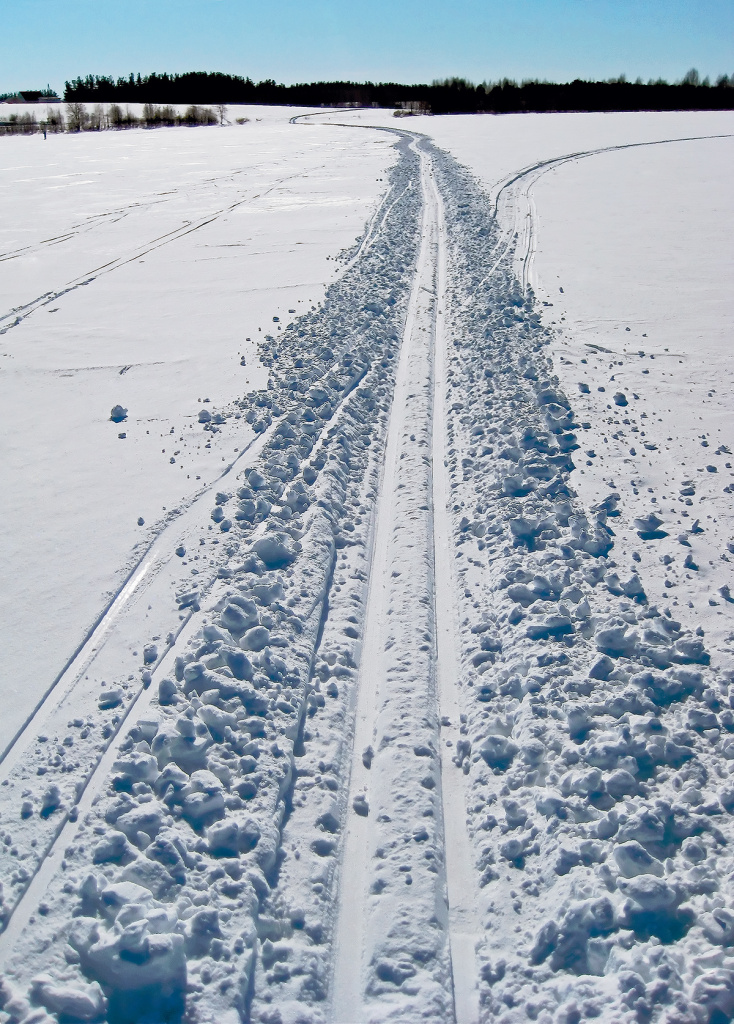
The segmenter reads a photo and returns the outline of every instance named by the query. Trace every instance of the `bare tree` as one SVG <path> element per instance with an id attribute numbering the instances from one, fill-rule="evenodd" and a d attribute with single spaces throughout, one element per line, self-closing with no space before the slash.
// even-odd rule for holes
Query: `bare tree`
<path id="1" fill-rule="evenodd" d="M 223 126 L 227 112 L 227 106 L 224 104 L 215 104 L 215 110 L 219 120 L 219 124 Z"/>
<path id="2" fill-rule="evenodd" d="M 84 104 L 77 101 L 67 103 L 66 107 L 67 117 L 67 126 L 69 131 L 76 132 L 82 131 L 87 125 L 89 118 Z"/>
<path id="3" fill-rule="evenodd" d="M 63 112 L 57 108 L 52 108 L 49 106 L 46 110 L 46 124 L 49 131 L 56 133 L 64 130 L 64 123 Z"/>
<path id="4" fill-rule="evenodd" d="M 90 130 L 101 130 L 106 127 L 106 120 L 104 108 L 101 104 L 97 103 L 89 116 L 89 121 L 88 126 Z"/>
<path id="5" fill-rule="evenodd" d="M 698 70 L 694 67 L 685 74 L 681 80 L 681 84 L 695 87 L 700 85 L 700 78 Z"/>

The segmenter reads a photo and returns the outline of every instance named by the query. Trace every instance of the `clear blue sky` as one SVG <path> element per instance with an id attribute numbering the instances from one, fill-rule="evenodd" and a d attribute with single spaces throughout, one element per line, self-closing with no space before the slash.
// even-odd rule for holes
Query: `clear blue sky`
<path id="1" fill-rule="evenodd" d="M 0 26 L 0 92 L 51 85 L 61 90 L 66 79 L 89 73 L 119 75 L 157 71 L 216 70 L 291 83 L 321 79 L 424 81 L 455 75 L 478 81 L 502 77 L 568 80 L 576 77 L 605 78 L 624 73 L 629 77 L 678 79 L 692 65 L 703 75 L 734 74 L 734 0 L 401 0 L 171 0 L 4 0 Z"/>

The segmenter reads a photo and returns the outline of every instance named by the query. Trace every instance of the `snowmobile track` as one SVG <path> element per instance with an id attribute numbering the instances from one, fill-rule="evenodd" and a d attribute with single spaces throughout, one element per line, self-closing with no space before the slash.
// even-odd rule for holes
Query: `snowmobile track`
<path id="1" fill-rule="evenodd" d="M 45 293 L 20 306 L 0 315 L 0 337 L 18 326 L 39 309 L 49 305 L 68 294 L 91 284 L 100 277 L 130 264 L 155 251 L 202 229 L 233 212 L 239 207 L 265 197 L 288 181 L 298 178 L 301 174 L 292 174 L 276 180 L 269 188 L 259 192 L 245 195 L 241 198 L 200 218 L 195 222 L 185 221 L 178 227 L 160 236 L 147 240 L 136 247 L 99 266 L 80 275 L 59 288 Z M 5 254 L 0 261 L 37 254 L 50 244 L 59 244 L 75 237 L 80 231 L 74 231 L 57 239 L 47 240 L 16 253 Z M 93 231 L 94 224 L 85 229 Z M 153 203 L 160 202 L 154 199 Z"/>

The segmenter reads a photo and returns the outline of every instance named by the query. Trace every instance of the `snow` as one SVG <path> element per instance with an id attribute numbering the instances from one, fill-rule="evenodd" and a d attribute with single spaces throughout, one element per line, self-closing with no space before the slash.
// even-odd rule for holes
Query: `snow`
<path id="1" fill-rule="evenodd" d="M 6 581 L 1 597 L 3 621 L 16 623 L 4 642 L 4 685 L 12 700 L 0 724 L 0 747 L 4 747 L 60 671 L 142 551 L 170 517 L 228 465 L 250 438 L 240 428 L 232 402 L 267 380 L 257 358 L 257 337 L 280 330 L 298 312 L 320 302 L 326 286 L 340 270 L 332 259 L 359 235 L 383 185 L 378 182 L 389 158 L 389 143 L 361 132 L 333 134 L 306 127 L 296 134 L 287 123 L 291 110 L 258 108 L 247 125 L 208 129 L 143 130 L 3 139 L 1 240 L 3 253 L 0 390 L 4 441 L 1 551 Z M 216 452 L 207 447 L 197 419 L 218 413 L 227 417 L 217 428 Z M 120 431 L 108 419 L 116 404 L 129 410 Z"/>
<path id="2" fill-rule="evenodd" d="M 733 435 L 731 339 L 734 322 L 734 302 L 729 285 L 734 249 L 728 226 L 734 213 L 726 169 L 734 156 L 734 140 L 726 138 L 609 153 L 545 176 L 534 188 L 535 209 L 547 212 L 538 216 L 537 237 L 544 240 L 535 253 L 534 270 L 539 298 L 553 303 L 545 315 L 565 328 L 556 348 L 559 375 L 581 418 L 591 423 L 582 446 L 596 455 L 583 466 L 576 486 L 587 503 L 613 481 L 628 519 L 655 512 L 668 539 L 641 545 L 634 531 L 626 531 L 620 542 L 639 549 L 650 595 L 658 604 L 671 598 L 679 616 L 695 629 L 704 613 L 708 638 L 722 651 L 730 630 L 719 590 L 733 583 L 728 546 L 734 535 L 729 485 L 733 482 L 730 442 Z M 610 398 L 623 407 L 630 424 L 606 426 Z M 683 562 L 690 553 L 700 570 L 686 574 Z M 703 533 L 690 535 L 692 524 L 699 517 Z M 588 398 L 577 393 L 581 381 L 589 386 Z M 708 600 L 718 601 L 719 611 L 711 612 Z M 692 546 L 677 542 L 683 534 Z M 670 182 L 661 194 L 660 181 Z"/>
<path id="3" fill-rule="evenodd" d="M 239 277 L 208 278 L 207 331 L 201 325 L 201 269 L 190 236 L 178 237 L 130 280 L 144 310 L 166 357 L 153 390 L 128 372 L 82 392 L 98 411 L 85 439 L 66 430 L 51 459 L 32 432 L 57 406 L 39 402 L 37 377 L 25 383 L 39 416 L 14 443 L 28 460 L 23 485 L 66 485 L 43 527 L 51 544 L 80 513 L 71 500 L 81 478 L 91 491 L 76 578 L 58 568 L 57 587 L 75 605 L 93 574 L 127 580 L 98 624 L 2 762 L 0 791 L 2 911 L 0 1004 L 8 1021 L 251 1021 L 263 1024 L 413 1021 L 651 1021 L 707 1024 L 734 1019 L 731 898 L 733 680 L 730 653 L 728 453 L 731 443 L 727 349 L 731 138 L 728 114 L 571 115 L 392 119 L 387 112 L 340 112 L 262 123 L 262 146 L 240 183 L 221 184 L 243 156 L 229 139 L 251 127 L 120 133 L 126 146 L 177 151 L 157 172 L 176 181 L 188 146 L 226 163 L 218 188 L 235 202 L 250 180 L 298 173 L 297 202 L 318 200 L 317 213 L 261 209 L 258 230 L 283 246 L 259 267 L 262 295 L 233 312 Z M 106 435 L 123 446 L 154 399 L 212 447 L 189 460 L 204 482 L 179 489 L 179 506 L 125 576 L 138 516 L 155 523 L 158 506 L 139 503 L 147 490 L 172 503 L 158 463 L 138 443 L 136 470 L 116 491 L 91 461 Z M 31 333 L 45 306 L 3 335 L 3 343 L 49 360 L 96 316 L 114 354 L 141 322 L 135 303 L 111 297 L 116 273 L 58 299 L 67 319 Z M 44 593 L 30 571 L 13 585 L 29 639 L 36 644 Z M 327 223 L 335 274 L 286 251 L 299 230 L 306 241 Z M 304 267 L 315 276 L 291 323 L 273 293 Z M 230 335 L 246 316 L 253 341 L 244 370 Z M 201 196 L 191 220 L 206 219 L 209 187 L 201 169 L 187 191 Z M 236 217 L 201 227 L 228 243 L 245 229 Z M 171 372 L 177 310 L 188 357 L 178 377 Z M 19 553 L 37 545 L 13 520 L 11 535 Z M 111 541 L 119 502 L 131 532 Z M 68 138 L 7 140 L 64 149 Z M 93 541 L 103 509 L 111 537 Z"/>

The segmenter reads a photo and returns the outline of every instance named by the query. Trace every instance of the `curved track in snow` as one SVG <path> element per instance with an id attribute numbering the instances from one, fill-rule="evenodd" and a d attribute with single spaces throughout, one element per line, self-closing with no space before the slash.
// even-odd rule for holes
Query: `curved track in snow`
<path id="1" fill-rule="evenodd" d="M 532 262 L 536 244 L 536 213 L 531 193 L 536 182 L 547 173 L 569 163 L 599 155 L 627 150 L 733 137 L 726 134 L 679 137 L 616 145 L 571 153 L 538 162 L 510 175 L 493 190 L 494 216 L 507 221 L 512 220 L 513 229 L 508 228 L 507 248 L 511 245 L 517 235 L 521 238 L 515 245 L 517 265 L 525 292 L 530 284 Z M 503 201 L 510 207 L 504 218 L 501 209 Z"/>

